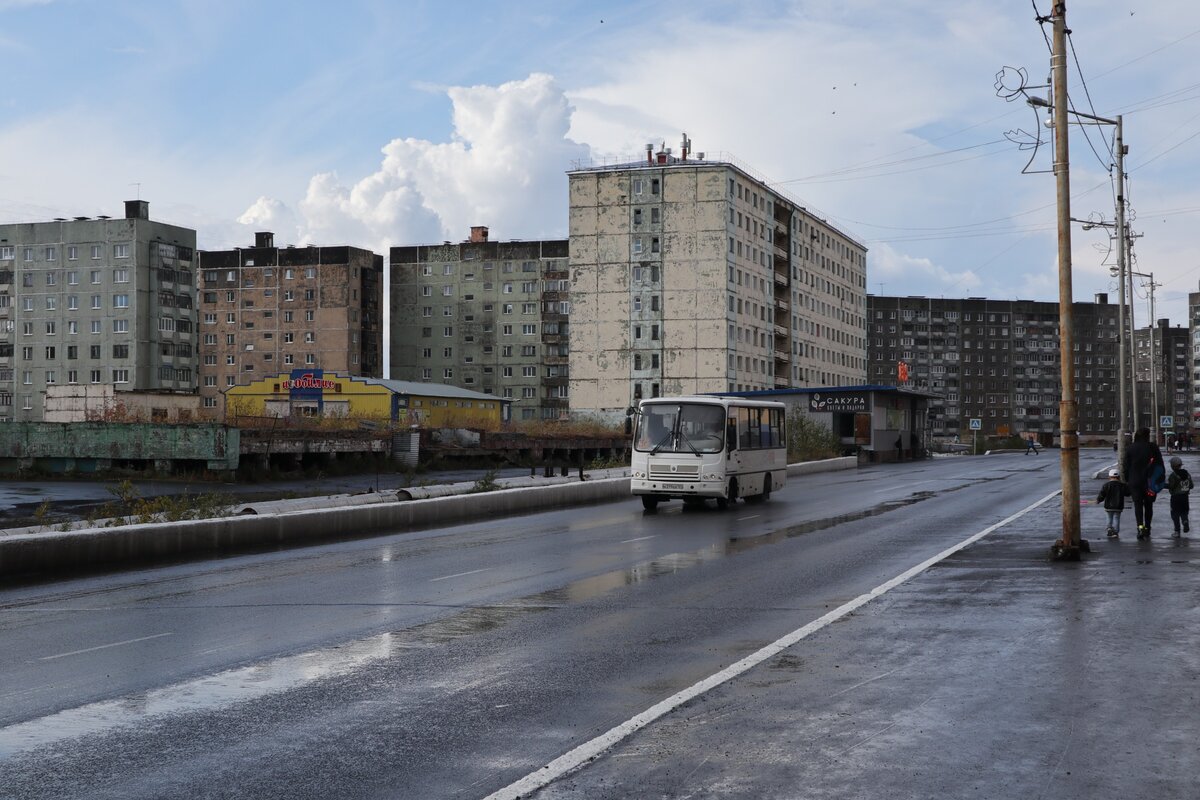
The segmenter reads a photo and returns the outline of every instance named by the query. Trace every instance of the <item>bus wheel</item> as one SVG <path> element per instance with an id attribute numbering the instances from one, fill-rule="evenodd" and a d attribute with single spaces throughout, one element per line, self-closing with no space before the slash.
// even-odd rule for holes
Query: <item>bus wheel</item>
<path id="1" fill-rule="evenodd" d="M 642 503 L 645 513 L 651 514 L 655 514 L 657 510 L 658 498 L 651 495 L 642 495 L 641 497 Z"/>
<path id="2" fill-rule="evenodd" d="M 721 509 L 727 508 L 731 504 L 736 504 L 738 497 L 738 486 L 736 478 L 731 478 L 729 482 L 726 498 L 717 498 L 717 506 Z"/>

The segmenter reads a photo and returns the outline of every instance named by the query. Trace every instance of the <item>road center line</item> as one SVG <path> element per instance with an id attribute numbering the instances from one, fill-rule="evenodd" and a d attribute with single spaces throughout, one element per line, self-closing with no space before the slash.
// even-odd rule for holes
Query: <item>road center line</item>
<path id="1" fill-rule="evenodd" d="M 429 582 L 436 582 L 453 578 L 465 576 L 480 573 L 489 570 L 493 568 L 483 568 L 475 570 L 430 579 Z"/>
<path id="2" fill-rule="evenodd" d="M 51 660 L 120 646 L 159 638 L 167 636 L 173 635 L 173 631 L 159 634 L 132 639 L 83 649 L 40 658 L 41 661 Z"/>
<path id="3" fill-rule="evenodd" d="M 920 574 L 941 561 L 1044 504 L 1061 493 L 1056 490 L 1027 507 L 948 548 L 880 585 L 771 643 L 720 671 L 665 699 L 621 724 L 565 753 L 536 771 L 488 796 L 484 800 L 516 800 L 547 785 L 606 751 L 631 735 L 693 699 L 745 672 Z"/>
<path id="4" fill-rule="evenodd" d="M 650 535 L 646 536 L 623 540 L 618 543 L 629 543 L 641 541 L 650 539 L 658 537 L 656 535 Z"/>

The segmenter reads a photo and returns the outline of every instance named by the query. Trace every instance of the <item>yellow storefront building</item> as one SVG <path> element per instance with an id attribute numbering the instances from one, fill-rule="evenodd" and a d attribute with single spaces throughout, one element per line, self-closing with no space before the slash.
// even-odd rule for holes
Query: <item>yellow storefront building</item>
<path id="1" fill-rule="evenodd" d="M 284 373 L 226 389 L 224 393 L 226 423 L 236 425 L 238 418 L 290 417 L 316 417 L 328 419 L 362 420 L 437 428 L 469 428 L 494 429 L 508 419 L 511 400 L 448 385 L 346 376 L 317 369 L 305 369 Z"/>

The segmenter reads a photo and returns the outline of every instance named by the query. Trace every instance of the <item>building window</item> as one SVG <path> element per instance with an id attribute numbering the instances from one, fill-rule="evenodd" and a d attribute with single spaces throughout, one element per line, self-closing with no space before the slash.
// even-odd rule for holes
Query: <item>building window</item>
<path id="1" fill-rule="evenodd" d="M 113 245 L 113 258 L 128 258 L 130 255 L 130 245 L 127 243 L 119 243 Z"/>
<path id="2" fill-rule="evenodd" d="M 129 369 L 114 369 L 112 372 L 112 383 L 129 383 Z"/>

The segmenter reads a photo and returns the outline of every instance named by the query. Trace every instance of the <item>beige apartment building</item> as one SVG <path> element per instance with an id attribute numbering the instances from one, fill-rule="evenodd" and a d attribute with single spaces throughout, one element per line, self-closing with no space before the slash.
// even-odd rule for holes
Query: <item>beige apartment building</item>
<path id="1" fill-rule="evenodd" d="M 223 414 L 222 394 L 225 389 L 282 372 L 312 373 L 330 371 L 349 376 L 382 377 L 382 257 L 364 249 L 346 246 L 275 247 L 272 232 L 255 233 L 255 247 L 200 252 L 200 390 L 204 415 L 217 418 Z"/>
<path id="2" fill-rule="evenodd" d="M 680 157 L 648 147 L 645 161 L 609 166 L 586 166 L 569 171 L 571 283 L 571 370 L 569 388 L 572 412 L 614 420 L 624 415 L 626 407 L 644 397 L 711 392 L 767 390 L 781 388 L 855 385 L 865 383 L 867 371 L 865 328 L 866 246 L 727 158 L 689 157 L 687 139 Z"/>
<path id="3" fill-rule="evenodd" d="M 466 242 L 393 247 L 390 251 L 391 298 L 390 349 L 390 378 L 460 387 L 511 400 L 512 420 L 563 420 L 568 414 L 570 282 L 567 240 L 490 242 L 488 228 L 477 225 Z"/>

